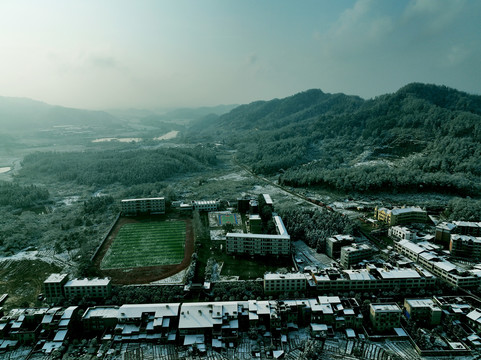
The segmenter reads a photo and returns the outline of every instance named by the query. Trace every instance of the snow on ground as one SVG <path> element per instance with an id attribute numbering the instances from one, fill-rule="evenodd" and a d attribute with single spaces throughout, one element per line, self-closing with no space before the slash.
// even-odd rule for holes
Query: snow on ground
<path id="1" fill-rule="evenodd" d="M 33 251 L 22 251 L 16 254 L 9 256 L 0 257 L 0 262 L 7 261 L 18 261 L 27 260 L 31 261 L 35 260 L 39 260 L 62 267 L 64 267 L 67 265 L 71 265 L 68 254 L 66 252 L 61 254 L 54 254 L 53 250 L 47 250 L 41 251 L 35 250 Z"/>
<path id="2" fill-rule="evenodd" d="M 168 140 L 176 138 L 179 132 L 174 130 L 175 131 L 171 131 L 159 137 L 153 139 L 156 140 Z"/>
<path id="3" fill-rule="evenodd" d="M 235 172 L 231 173 L 218 177 L 216 177 L 208 179 L 210 181 L 241 181 L 252 178 L 244 171 L 240 172 Z"/>
<path id="4" fill-rule="evenodd" d="M 311 248 L 302 241 L 291 242 L 295 251 L 295 257 L 302 260 L 302 267 L 300 263 L 298 267 L 302 268 L 306 266 L 315 266 L 322 269 L 329 267 L 336 263 L 333 259 L 329 258 L 326 254 L 321 253 L 317 253 L 316 250 Z"/>
<path id="5" fill-rule="evenodd" d="M 155 285 L 164 284 L 182 284 L 185 277 L 185 275 L 187 271 L 187 269 L 185 269 L 170 277 L 160 280 L 152 282 L 150 283 L 153 284 L 157 284 Z"/>

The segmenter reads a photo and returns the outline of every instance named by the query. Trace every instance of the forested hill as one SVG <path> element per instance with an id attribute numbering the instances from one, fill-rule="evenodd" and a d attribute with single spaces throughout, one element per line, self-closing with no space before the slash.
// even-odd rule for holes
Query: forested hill
<path id="1" fill-rule="evenodd" d="M 237 158 L 259 173 L 270 174 L 281 173 L 280 182 L 294 186 L 323 186 L 345 191 L 369 192 L 384 191 L 439 191 L 463 194 L 476 194 L 480 193 L 481 163 L 481 96 L 472 95 L 442 86 L 413 83 L 402 88 L 395 93 L 383 95 L 371 100 L 364 100 L 358 97 L 341 94 L 326 94 L 319 90 L 310 90 L 287 98 L 249 104 L 238 107 L 214 121 L 207 122 L 199 136 L 211 136 L 213 140 L 222 141 L 239 149 Z"/>
<path id="2" fill-rule="evenodd" d="M 14 132 L 22 132 L 47 128 L 53 126 L 64 126 L 68 125 L 75 126 L 85 126 L 98 127 L 117 126 L 121 123 L 117 118 L 103 111 L 98 111 L 84 110 L 51 105 L 41 102 L 25 98 L 3 97 L 0 96 L 0 121 L 3 131 Z"/>

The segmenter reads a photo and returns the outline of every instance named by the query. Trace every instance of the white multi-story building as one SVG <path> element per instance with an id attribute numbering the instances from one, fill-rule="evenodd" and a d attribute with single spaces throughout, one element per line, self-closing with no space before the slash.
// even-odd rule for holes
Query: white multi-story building
<path id="1" fill-rule="evenodd" d="M 111 292 L 111 282 L 110 278 L 96 278 L 90 279 L 84 278 L 86 279 L 74 279 L 67 282 L 64 287 L 64 290 L 66 298 L 72 298 L 78 296 L 82 297 L 97 298 L 106 298 L 110 296 Z"/>
<path id="2" fill-rule="evenodd" d="M 279 216 L 274 216 L 274 222 L 276 226 L 276 230 L 277 234 L 260 234 L 228 233 L 226 235 L 226 252 L 229 254 L 266 255 L 286 256 L 290 254 L 290 236 L 287 232 L 282 220 Z"/>
<path id="3" fill-rule="evenodd" d="M 162 196 L 157 198 L 152 198 L 130 199 L 125 199 L 121 201 L 121 210 L 124 215 L 152 214 L 165 214 L 165 200 Z"/>
<path id="4" fill-rule="evenodd" d="M 318 291 L 341 292 L 353 290 L 354 291 L 366 291 L 380 289 L 391 289 L 395 288 L 406 289 L 414 289 L 431 288 L 435 286 L 436 281 L 436 277 L 427 271 L 419 267 L 415 269 L 394 269 L 388 270 L 371 265 L 368 265 L 367 269 L 353 270 L 339 270 L 335 268 L 329 268 L 321 270 L 318 274 L 313 275 L 307 285 L 312 285 L 314 289 Z"/>
<path id="5" fill-rule="evenodd" d="M 203 200 L 199 201 L 193 201 L 193 210 L 204 211 L 217 211 L 219 208 L 219 201 L 213 200 Z"/>
<path id="6" fill-rule="evenodd" d="M 301 291 L 305 291 L 307 286 L 308 280 L 311 279 L 311 276 L 306 274 L 301 273 L 273 274 L 269 273 L 264 275 L 264 289 L 265 293 L 280 293 Z"/>
<path id="7" fill-rule="evenodd" d="M 383 303 L 381 304 L 370 304 L 370 318 L 373 328 L 378 331 L 382 331 L 389 330 L 400 327 L 400 317 L 402 312 L 398 305 L 394 303 L 393 304 Z"/>
<path id="8" fill-rule="evenodd" d="M 366 244 L 354 244 L 351 246 L 346 246 L 341 248 L 341 252 L 340 261 L 342 266 L 346 269 L 350 268 L 351 266 L 360 262 L 367 259 L 371 258 L 374 253 L 374 249 L 370 246 Z"/>
<path id="9" fill-rule="evenodd" d="M 334 259 L 340 258 L 341 253 L 341 248 L 352 244 L 355 242 L 355 238 L 351 235 L 336 234 L 326 240 L 326 255 Z"/>
<path id="10" fill-rule="evenodd" d="M 441 257 L 431 250 L 436 250 L 437 246 L 429 243 L 420 243 L 416 244 L 407 240 L 403 240 L 394 244 L 397 251 L 415 262 L 420 264 L 427 270 L 445 281 L 449 284 L 455 287 L 460 287 L 469 288 L 478 287 L 481 283 L 481 277 L 474 273 L 460 268 Z"/>
<path id="11" fill-rule="evenodd" d="M 416 240 L 416 233 L 406 227 L 396 226 L 391 226 L 388 231 L 388 235 L 393 238 L 401 240 L 409 240 L 411 241 Z"/>

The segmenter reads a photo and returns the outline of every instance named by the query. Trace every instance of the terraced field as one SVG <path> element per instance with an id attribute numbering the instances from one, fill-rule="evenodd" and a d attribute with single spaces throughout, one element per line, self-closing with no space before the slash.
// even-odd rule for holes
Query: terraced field
<path id="1" fill-rule="evenodd" d="M 120 229 L 112 244 L 108 250 L 101 263 L 101 270 L 114 269 L 120 269 L 153 266 L 178 264 L 184 259 L 184 250 L 186 234 L 186 223 L 183 221 L 165 221 L 163 222 L 141 222 L 124 224 Z"/>

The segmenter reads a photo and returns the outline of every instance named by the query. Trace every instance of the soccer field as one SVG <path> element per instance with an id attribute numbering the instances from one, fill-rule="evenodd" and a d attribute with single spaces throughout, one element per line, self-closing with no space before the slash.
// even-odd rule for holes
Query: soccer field
<path id="1" fill-rule="evenodd" d="M 101 263 L 101 269 L 115 269 L 178 264 L 184 259 L 184 248 L 186 232 L 186 224 L 182 221 L 169 221 L 166 222 L 132 223 L 123 225 L 106 254 Z"/>

